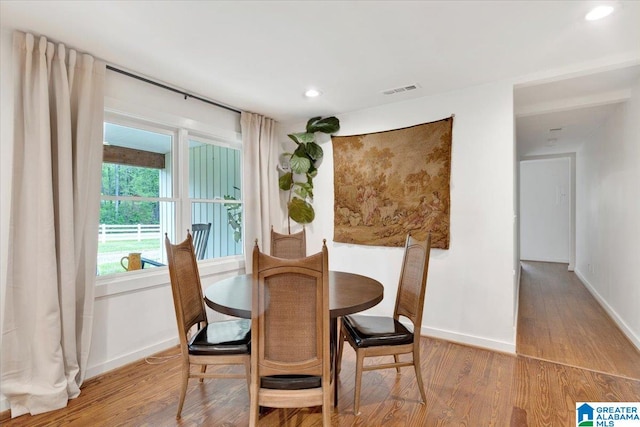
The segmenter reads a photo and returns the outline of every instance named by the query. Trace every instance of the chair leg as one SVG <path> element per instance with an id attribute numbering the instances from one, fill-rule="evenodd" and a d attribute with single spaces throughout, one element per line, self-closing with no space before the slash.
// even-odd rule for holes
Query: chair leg
<path id="1" fill-rule="evenodd" d="M 249 357 L 245 358 L 245 372 L 246 376 L 247 388 L 249 395 L 250 398 L 251 396 L 251 362 Z"/>
<path id="2" fill-rule="evenodd" d="M 341 326 L 341 322 L 339 322 L 339 325 L 337 335 L 338 344 L 337 353 L 336 358 L 337 356 L 336 367 L 336 373 L 339 374 L 341 370 L 342 356 L 343 351 L 344 347 L 344 342 L 345 338 L 342 332 Z"/>
<path id="3" fill-rule="evenodd" d="M 359 407 L 362 376 L 364 360 L 364 352 L 361 350 L 356 350 L 356 372 L 354 396 L 354 415 L 360 415 Z"/>
<path id="4" fill-rule="evenodd" d="M 259 415 L 258 392 L 258 388 L 257 384 L 250 384 L 250 410 L 249 427 L 256 427 L 258 423 Z"/>
<path id="5" fill-rule="evenodd" d="M 332 398 L 333 394 L 331 385 L 327 386 L 323 385 L 323 405 L 322 409 L 323 419 L 323 427 L 331 427 L 332 402 Z"/>
<path id="6" fill-rule="evenodd" d="M 182 380 L 181 389 L 178 407 L 177 412 L 176 419 L 180 419 L 183 406 L 186 394 L 186 393 L 190 371 L 190 365 L 184 362 L 182 372 Z"/>
<path id="7" fill-rule="evenodd" d="M 207 365 L 201 365 L 201 372 L 202 374 L 206 373 L 207 367 Z M 202 383 L 204 379 L 205 378 L 199 378 L 199 382 Z"/>
<path id="8" fill-rule="evenodd" d="M 426 404 L 426 394 L 422 378 L 420 362 L 420 350 L 419 345 L 414 346 L 413 358 L 413 362 L 417 381 L 423 403 Z"/>
<path id="9" fill-rule="evenodd" d="M 400 361 L 398 353 L 393 355 L 395 363 L 398 364 Z M 396 370 L 399 375 L 401 372 L 400 367 L 396 366 Z"/>

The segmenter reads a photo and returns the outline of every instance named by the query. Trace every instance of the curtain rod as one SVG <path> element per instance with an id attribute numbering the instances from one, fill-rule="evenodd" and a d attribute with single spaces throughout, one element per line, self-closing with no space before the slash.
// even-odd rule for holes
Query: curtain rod
<path id="1" fill-rule="evenodd" d="M 193 98 L 206 103 L 237 113 L 241 113 L 241 110 L 225 105 L 217 103 L 213 101 L 194 95 L 185 92 L 171 87 L 144 77 L 139 76 L 134 74 L 114 67 L 110 65 L 106 65 L 107 69 L 124 75 L 147 83 L 179 94 L 183 95 L 185 99 L 189 98 Z"/>

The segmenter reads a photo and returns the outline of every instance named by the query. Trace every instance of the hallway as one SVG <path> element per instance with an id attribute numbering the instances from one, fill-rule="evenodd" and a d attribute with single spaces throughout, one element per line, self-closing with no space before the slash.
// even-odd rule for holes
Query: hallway
<path id="1" fill-rule="evenodd" d="M 567 264 L 523 261 L 520 287 L 517 341 L 517 354 L 633 379 L 640 379 L 640 353 L 593 297 L 574 273 L 567 271 Z"/>

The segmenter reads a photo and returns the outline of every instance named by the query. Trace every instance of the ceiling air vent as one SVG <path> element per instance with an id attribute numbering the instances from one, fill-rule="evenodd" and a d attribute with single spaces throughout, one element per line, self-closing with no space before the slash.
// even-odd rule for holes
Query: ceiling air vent
<path id="1" fill-rule="evenodd" d="M 558 137 L 563 128 L 559 127 L 557 128 L 553 128 L 549 129 L 549 137 L 547 138 L 546 145 L 549 146 L 554 146 L 556 145 L 558 141 Z"/>
<path id="2" fill-rule="evenodd" d="M 408 85 L 396 88 L 386 90 L 382 91 L 383 94 L 388 95 L 392 95 L 392 94 L 404 92 L 414 90 L 420 87 L 419 84 L 410 84 L 412 85 Z"/>

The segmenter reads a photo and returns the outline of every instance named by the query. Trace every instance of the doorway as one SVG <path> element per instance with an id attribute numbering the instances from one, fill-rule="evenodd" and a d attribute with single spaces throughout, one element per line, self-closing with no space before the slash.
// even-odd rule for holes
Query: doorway
<path id="1" fill-rule="evenodd" d="M 572 265 L 572 225 L 574 221 L 572 214 L 573 199 L 572 182 L 572 157 L 555 157 L 541 158 L 520 161 L 520 260 L 556 262 L 569 264 L 570 270 Z"/>

